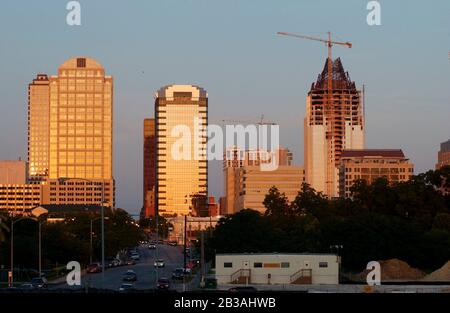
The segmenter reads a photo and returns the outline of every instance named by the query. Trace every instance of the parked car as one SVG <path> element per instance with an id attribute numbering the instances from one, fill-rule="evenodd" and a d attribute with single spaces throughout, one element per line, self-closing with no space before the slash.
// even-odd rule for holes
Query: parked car
<path id="1" fill-rule="evenodd" d="M 125 272 L 122 279 L 124 281 L 128 281 L 132 282 L 137 281 L 137 275 L 133 270 L 129 270 Z"/>
<path id="2" fill-rule="evenodd" d="M 47 279 L 44 277 L 36 277 L 31 280 L 32 287 L 33 286 L 35 288 L 47 288 L 48 286 Z"/>
<path id="3" fill-rule="evenodd" d="M 88 265 L 86 270 L 88 274 L 89 273 L 100 273 L 102 271 L 102 267 L 100 263 L 93 263 Z"/>
<path id="4" fill-rule="evenodd" d="M 34 287 L 32 283 L 25 283 L 21 285 L 20 288 L 22 290 L 29 290 L 34 289 Z"/>
<path id="5" fill-rule="evenodd" d="M 119 288 L 119 292 L 127 292 L 134 291 L 135 289 L 133 284 L 129 283 L 126 283 L 122 284 Z"/>
<path id="6" fill-rule="evenodd" d="M 250 292 L 248 293 L 257 292 L 257 289 L 255 287 L 249 286 L 236 286 L 238 287 L 233 287 L 227 290 L 230 292 L 236 293 L 240 292 L 239 293 L 243 292 L 242 293 Z"/>
<path id="7" fill-rule="evenodd" d="M 131 255 L 131 259 L 136 260 L 134 261 L 139 260 L 140 260 L 140 254 L 136 252 L 137 253 L 132 253 Z"/>
<path id="8" fill-rule="evenodd" d="M 155 243 L 151 243 L 148 245 L 148 249 L 156 249 L 156 244 Z"/>
<path id="9" fill-rule="evenodd" d="M 135 265 L 136 264 L 135 260 L 134 260 L 130 258 L 131 259 L 127 259 L 126 263 L 125 261 L 126 265 Z"/>
<path id="10" fill-rule="evenodd" d="M 162 259 L 157 259 L 156 261 L 155 259 L 154 266 L 155 267 L 161 268 L 165 266 L 164 260 Z"/>
<path id="11" fill-rule="evenodd" d="M 185 272 L 183 268 L 178 268 L 174 270 L 172 274 L 172 279 L 176 280 L 183 279 L 185 274 Z"/>
<path id="12" fill-rule="evenodd" d="M 168 279 L 163 277 L 161 278 L 159 278 L 157 282 L 157 289 L 164 290 L 168 290 L 170 287 L 170 283 Z"/>

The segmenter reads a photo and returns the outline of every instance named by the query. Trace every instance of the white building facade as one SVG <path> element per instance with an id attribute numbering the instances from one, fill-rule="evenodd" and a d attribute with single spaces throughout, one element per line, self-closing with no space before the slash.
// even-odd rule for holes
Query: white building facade
<path id="1" fill-rule="evenodd" d="M 254 253 L 249 254 L 217 254 L 215 259 L 216 269 L 216 278 L 219 285 L 230 284 L 265 284 L 269 285 L 276 284 L 339 284 L 339 256 L 332 254 L 286 254 L 270 253 L 266 254 Z"/>

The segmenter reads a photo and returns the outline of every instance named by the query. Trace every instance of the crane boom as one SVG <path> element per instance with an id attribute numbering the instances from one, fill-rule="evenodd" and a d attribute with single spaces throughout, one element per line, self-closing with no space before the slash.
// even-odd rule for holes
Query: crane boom
<path id="1" fill-rule="evenodd" d="M 325 43 L 328 45 L 334 45 L 332 44 L 343 45 L 348 46 L 350 48 L 352 47 L 352 43 L 350 42 L 343 42 L 331 41 L 329 38 L 328 40 L 320 38 L 309 36 L 302 35 L 284 32 L 277 32 L 278 35 L 289 36 L 294 37 L 311 40 L 318 41 Z"/>

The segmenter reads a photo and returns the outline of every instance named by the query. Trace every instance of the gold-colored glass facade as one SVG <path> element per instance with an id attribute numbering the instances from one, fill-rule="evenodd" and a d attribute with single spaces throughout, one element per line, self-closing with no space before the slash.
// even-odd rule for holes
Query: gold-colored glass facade
<path id="1" fill-rule="evenodd" d="M 49 80 L 47 75 L 43 74 L 38 74 L 28 88 L 28 151 L 29 173 L 31 180 L 39 180 L 47 176 L 48 176 L 49 164 Z"/>
<path id="2" fill-rule="evenodd" d="M 207 92 L 200 87 L 188 85 L 170 85 L 157 91 L 155 104 L 157 153 L 157 190 L 156 194 L 157 208 L 160 215 L 189 215 L 192 211 L 192 196 L 207 196 L 207 170 L 206 147 L 207 138 L 206 134 L 207 116 Z M 173 134 L 177 128 L 189 131 L 189 136 L 184 147 L 190 150 L 186 159 L 179 154 L 174 154 L 175 146 L 179 143 L 181 134 Z M 195 128 L 201 131 L 196 133 Z"/>
<path id="3" fill-rule="evenodd" d="M 94 60 L 87 58 L 75 58 L 67 61 L 58 69 L 58 77 L 50 77 L 50 165 L 49 178 L 53 179 L 61 177 L 92 179 L 112 179 L 112 100 L 113 84 L 112 77 L 106 76 L 103 67 Z"/>

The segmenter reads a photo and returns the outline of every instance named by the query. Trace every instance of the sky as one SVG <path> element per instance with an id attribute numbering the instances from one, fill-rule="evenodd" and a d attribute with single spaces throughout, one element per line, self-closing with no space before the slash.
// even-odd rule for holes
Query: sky
<path id="1" fill-rule="evenodd" d="M 366 91 L 366 148 L 401 148 L 414 163 L 416 174 L 434 168 L 440 143 L 450 139 L 450 26 L 450 0 L 419 1 L 381 1 L 381 26 L 369 26 L 366 21 L 368 1 L 364 0 L 140 0 L 81 0 L 81 26 L 69 26 L 66 22 L 66 0 L 1 0 L 0 9 L 0 159 L 26 159 L 27 143 L 27 87 L 38 72 L 56 76 L 58 66 L 73 56 L 89 56 L 100 62 L 114 79 L 114 170 L 117 206 L 136 214 L 142 206 L 142 119 L 154 116 L 154 92 L 162 86 L 175 83 L 199 85 L 208 91 L 210 124 L 225 119 L 257 122 L 263 113 L 266 120 L 280 124 L 280 143 L 294 152 L 294 164 L 303 165 L 303 123 L 306 93 L 324 66 L 327 50 L 322 43 L 275 35 L 277 30 L 325 38 L 328 31 L 332 31 L 334 39 L 354 43 L 351 49 L 339 46 L 333 49 L 333 57 L 341 57 L 344 67 L 360 89 L 364 83 Z M 223 195 L 223 180 L 220 162 L 214 161 L 209 166 L 209 193 L 217 197 Z"/>

